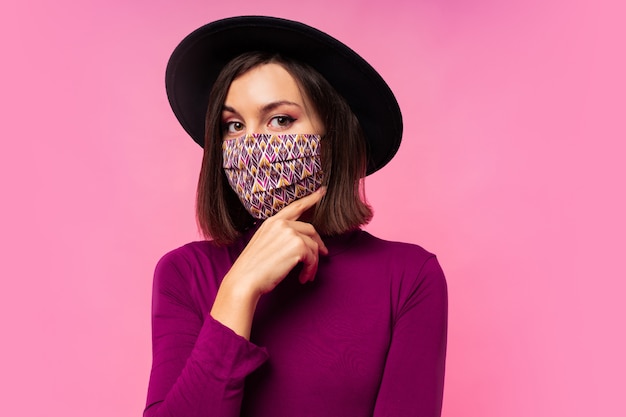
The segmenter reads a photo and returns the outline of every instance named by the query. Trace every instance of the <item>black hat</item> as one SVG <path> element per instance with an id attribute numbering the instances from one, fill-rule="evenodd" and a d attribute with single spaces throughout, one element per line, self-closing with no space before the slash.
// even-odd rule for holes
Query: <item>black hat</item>
<path id="1" fill-rule="evenodd" d="M 201 27 L 190 34 L 177 46 L 169 60 L 166 73 L 166 88 L 170 104 L 176 116 L 184 128 L 199 145 L 204 146 L 205 119 L 210 91 L 219 73 L 228 62 L 242 53 L 251 51 L 272 52 L 306 63 L 317 71 L 344 97 L 360 123 L 366 137 L 368 158 L 367 175 L 373 173 L 389 162 L 398 150 L 402 133 L 402 116 L 394 95 L 380 75 L 362 58 L 347 46 L 330 36 L 314 28 L 298 22 L 273 17 L 255 16 L 243 16 L 219 20 Z"/>

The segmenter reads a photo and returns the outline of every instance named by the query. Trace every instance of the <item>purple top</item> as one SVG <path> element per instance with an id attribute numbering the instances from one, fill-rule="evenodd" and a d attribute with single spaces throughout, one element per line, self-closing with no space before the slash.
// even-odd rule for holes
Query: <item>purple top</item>
<path id="1" fill-rule="evenodd" d="M 413 416 L 428 417 L 441 416 L 447 329 L 447 288 L 443 273 L 434 255 L 415 245 L 380 240 L 359 229 L 335 238 L 323 237 L 330 253 L 321 257 L 315 281 L 301 285 L 293 271 L 272 291 L 261 298 L 255 314 L 249 342 L 209 316 L 209 312 L 221 281 L 251 236 L 251 232 L 229 247 L 218 247 L 207 241 L 190 243 L 165 255 L 156 266 L 153 299 L 153 362 L 144 417 L 247 416 L 267 417 L 296 416 Z"/>

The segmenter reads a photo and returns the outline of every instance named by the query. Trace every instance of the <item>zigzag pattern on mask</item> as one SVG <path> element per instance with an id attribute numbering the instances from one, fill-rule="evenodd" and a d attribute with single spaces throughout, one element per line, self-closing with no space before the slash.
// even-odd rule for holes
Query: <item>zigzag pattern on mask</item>
<path id="1" fill-rule="evenodd" d="M 257 218 L 262 219 L 273 215 L 289 203 L 312 193 L 321 185 L 323 177 L 319 152 L 321 139 L 320 135 L 296 134 L 275 135 L 261 134 L 251 134 L 223 142 L 223 165 L 230 186 L 235 191 L 250 214 Z"/>

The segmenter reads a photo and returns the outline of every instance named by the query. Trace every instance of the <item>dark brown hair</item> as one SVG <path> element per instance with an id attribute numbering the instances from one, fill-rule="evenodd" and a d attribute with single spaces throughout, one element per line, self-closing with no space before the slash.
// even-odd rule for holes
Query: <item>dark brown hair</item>
<path id="1" fill-rule="evenodd" d="M 312 104 L 324 126 L 326 132 L 322 140 L 321 153 L 322 167 L 324 174 L 324 185 L 328 187 L 327 192 L 314 211 L 311 222 L 320 235 L 337 235 L 357 228 L 369 222 L 372 216 L 372 210 L 361 195 L 360 181 L 366 174 L 366 146 L 359 122 L 342 96 L 316 71 L 307 65 L 278 55 L 259 52 L 244 53 L 234 59 L 223 68 L 210 93 L 206 119 L 204 152 L 198 184 L 196 214 L 199 227 L 204 236 L 213 239 L 216 244 L 230 244 L 244 231 L 253 225 L 256 220 L 246 210 L 228 183 L 222 167 L 222 110 L 230 85 L 235 78 L 260 65 L 276 62 L 287 70 Z"/>

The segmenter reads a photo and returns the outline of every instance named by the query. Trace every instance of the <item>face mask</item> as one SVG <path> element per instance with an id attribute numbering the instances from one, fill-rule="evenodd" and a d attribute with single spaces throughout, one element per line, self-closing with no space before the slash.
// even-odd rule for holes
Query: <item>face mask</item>
<path id="1" fill-rule="evenodd" d="M 320 136 L 308 134 L 249 134 L 238 138 L 223 141 L 223 166 L 229 183 L 249 213 L 255 218 L 262 219 L 272 216 L 291 202 L 311 194 L 321 186 L 323 175 L 320 156 Z"/>

